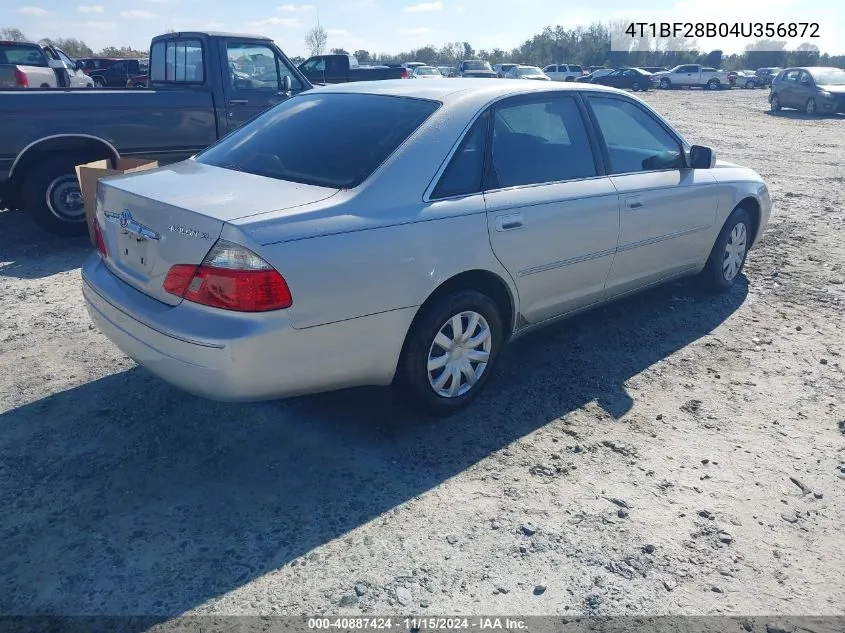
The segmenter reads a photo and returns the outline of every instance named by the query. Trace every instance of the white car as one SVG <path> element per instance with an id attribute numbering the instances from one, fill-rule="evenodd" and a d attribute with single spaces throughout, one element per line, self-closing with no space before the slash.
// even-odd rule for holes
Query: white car
<path id="1" fill-rule="evenodd" d="M 729 72 L 701 66 L 696 64 L 678 65 L 669 71 L 653 73 L 660 87 L 664 89 L 683 87 L 700 87 L 715 90 L 722 88 L 731 88 Z"/>
<path id="2" fill-rule="evenodd" d="M 188 160 L 151 170 L 101 179 L 93 227 L 97 249 L 82 266 L 82 290 L 92 322 L 127 355 L 171 384 L 213 400 L 265 400 L 363 385 L 396 385 L 421 409 L 444 415 L 466 407 L 483 391 L 507 342 L 563 318 L 671 280 L 694 275 L 711 291 L 730 291 L 769 220 L 771 203 L 766 184 L 754 170 L 717 160 L 711 148 L 691 145 L 649 104 L 623 91 L 591 84 L 453 79 L 425 83 L 400 80 L 343 83 L 306 90 L 264 112 Z"/>
<path id="3" fill-rule="evenodd" d="M 505 78 L 512 79 L 541 80 L 539 81 L 552 81 L 542 70 L 534 66 L 529 66 L 517 65 L 505 73 Z"/>
<path id="4" fill-rule="evenodd" d="M 69 58 L 62 50 L 52 46 L 27 42 L 5 42 L 0 42 L 0 87 L 24 88 L 93 87 L 94 81 L 78 68 L 78 64 Z"/>
<path id="5" fill-rule="evenodd" d="M 418 66 L 409 71 L 409 79 L 432 79 L 443 78 L 443 75 L 437 67 L 429 66 Z"/>
<path id="6" fill-rule="evenodd" d="M 543 72 L 553 81 L 573 81 L 577 78 L 585 74 L 582 66 L 573 64 L 552 64 L 543 68 Z"/>

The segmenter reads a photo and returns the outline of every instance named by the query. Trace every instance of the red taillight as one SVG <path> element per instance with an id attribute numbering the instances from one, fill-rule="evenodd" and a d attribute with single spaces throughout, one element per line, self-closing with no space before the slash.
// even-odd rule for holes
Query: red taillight
<path id="1" fill-rule="evenodd" d="M 108 253 L 103 234 L 98 220 L 95 217 L 93 223 L 94 230 L 96 247 L 98 252 L 104 259 L 108 257 Z"/>
<path id="2" fill-rule="evenodd" d="M 219 239 L 200 266 L 176 264 L 169 270 L 163 285 L 167 292 L 189 301 L 212 307 L 243 312 L 259 312 L 283 309 L 292 306 L 292 298 L 288 285 L 282 276 L 265 261 L 244 247 Z"/>
<path id="3" fill-rule="evenodd" d="M 400 78 L 403 79 L 407 79 L 408 77 L 408 73 L 407 69 L 403 68 L 401 69 Z"/>
<path id="4" fill-rule="evenodd" d="M 25 88 L 29 86 L 27 75 L 23 71 L 16 67 L 14 71 L 16 86 L 19 87 Z"/>

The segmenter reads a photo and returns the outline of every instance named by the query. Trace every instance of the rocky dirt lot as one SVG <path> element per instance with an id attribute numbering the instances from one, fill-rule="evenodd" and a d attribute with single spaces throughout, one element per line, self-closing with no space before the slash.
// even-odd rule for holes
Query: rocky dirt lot
<path id="1" fill-rule="evenodd" d="M 650 92 L 646 97 L 694 142 L 715 146 L 720 156 L 756 168 L 770 184 L 776 211 L 761 246 L 749 256 L 745 278 L 725 297 L 703 296 L 686 283 L 663 287 L 527 338 L 508 349 L 486 395 L 469 412 L 436 422 L 410 414 L 384 390 L 368 389 L 248 406 L 209 403 L 170 388 L 127 359 L 90 325 L 80 293 L 79 265 L 90 251 L 86 241 L 47 237 L 15 211 L 0 215 L 0 613 L 213 614 L 417 613 L 518 614 L 845 614 L 845 349 L 845 117 L 810 119 L 793 112 L 768 114 L 765 90 Z"/>

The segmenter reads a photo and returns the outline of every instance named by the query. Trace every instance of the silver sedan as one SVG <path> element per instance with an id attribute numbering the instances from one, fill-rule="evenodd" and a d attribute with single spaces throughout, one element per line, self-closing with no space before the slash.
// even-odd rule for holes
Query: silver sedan
<path id="1" fill-rule="evenodd" d="M 83 291 L 92 320 L 126 354 L 168 382 L 206 398 L 227 401 L 263 400 L 362 385 L 396 385 L 420 408 L 442 415 L 466 406 L 484 389 L 505 343 L 560 319 L 650 286 L 693 274 L 713 291 L 729 291 L 770 218 L 771 203 L 767 187 L 755 171 L 716 159 L 711 148 L 691 145 L 646 102 L 615 89 L 579 83 L 452 80 L 397 81 L 327 85 L 290 98 L 187 161 L 136 174 L 102 180 L 94 226 L 98 250 L 83 264 Z"/>

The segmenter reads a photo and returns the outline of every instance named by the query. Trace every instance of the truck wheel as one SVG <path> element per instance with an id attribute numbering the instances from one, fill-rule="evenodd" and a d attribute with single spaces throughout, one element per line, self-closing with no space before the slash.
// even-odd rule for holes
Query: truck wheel
<path id="1" fill-rule="evenodd" d="M 662 78 L 660 81 L 660 87 L 663 89 L 670 89 L 671 87 L 671 81 L 667 78 Z"/>
<path id="2" fill-rule="evenodd" d="M 82 194 L 75 171 L 76 161 L 72 156 L 64 156 L 47 161 L 31 169 L 23 185 L 23 194 L 24 208 L 30 213 L 37 224 L 46 231 L 63 236 L 79 236 L 87 233 L 87 227 Z"/>
<path id="3" fill-rule="evenodd" d="M 715 90 L 719 89 L 720 85 L 720 81 L 716 79 L 712 79 L 708 81 L 706 85 L 709 90 Z"/>
<path id="4" fill-rule="evenodd" d="M 105 83 L 104 79 L 100 76 L 93 76 L 92 78 L 94 83 L 94 87 L 101 88 L 105 87 Z"/>

